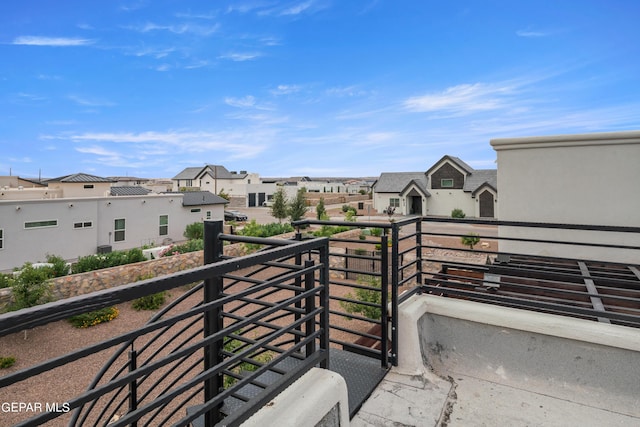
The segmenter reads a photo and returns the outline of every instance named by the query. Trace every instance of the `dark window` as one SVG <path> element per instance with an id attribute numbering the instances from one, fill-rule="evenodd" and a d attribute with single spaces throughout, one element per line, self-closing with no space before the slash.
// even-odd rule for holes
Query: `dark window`
<path id="1" fill-rule="evenodd" d="M 84 187 L 86 189 L 93 189 L 94 187 L 94 185 L 92 184 L 85 184 Z"/>
<path id="2" fill-rule="evenodd" d="M 42 221 L 37 221 L 25 222 L 24 224 L 24 228 L 27 229 L 33 228 L 50 227 L 54 227 L 58 225 L 58 224 L 57 220 L 46 220 Z"/>
<path id="3" fill-rule="evenodd" d="M 168 235 L 168 215 L 160 215 L 159 220 L 159 235 L 163 236 L 164 235 Z"/>
<path id="4" fill-rule="evenodd" d="M 114 241 L 118 242 L 119 241 L 124 241 L 125 239 L 125 227 L 126 223 L 125 219 L 115 219 L 114 224 Z"/>

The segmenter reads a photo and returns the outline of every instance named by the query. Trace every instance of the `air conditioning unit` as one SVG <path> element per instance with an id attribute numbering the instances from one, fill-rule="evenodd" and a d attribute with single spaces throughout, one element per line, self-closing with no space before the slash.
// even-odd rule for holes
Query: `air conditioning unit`
<path id="1" fill-rule="evenodd" d="M 112 252 L 112 246 L 110 245 L 101 245 L 97 247 L 97 253 L 100 254 L 104 254 Z"/>

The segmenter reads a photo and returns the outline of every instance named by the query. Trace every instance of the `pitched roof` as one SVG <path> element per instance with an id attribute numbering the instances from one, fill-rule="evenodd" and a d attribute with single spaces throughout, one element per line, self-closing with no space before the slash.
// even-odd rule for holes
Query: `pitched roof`
<path id="1" fill-rule="evenodd" d="M 100 182 L 107 183 L 114 182 L 110 179 L 101 177 L 84 173 L 77 173 L 47 180 L 46 182 L 54 182 L 77 183 L 98 183 Z"/>
<path id="2" fill-rule="evenodd" d="M 116 187 L 112 186 L 110 190 L 111 190 L 111 196 L 120 196 L 141 195 L 145 195 L 150 194 L 151 190 L 138 186 L 118 186 Z"/>
<path id="3" fill-rule="evenodd" d="M 410 188 L 416 188 L 427 197 L 430 197 L 431 195 L 427 189 L 427 179 L 422 180 L 412 179 L 399 194 L 403 194 L 408 193 Z"/>
<path id="4" fill-rule="evenodd" d="M 223 198 L 208 191 L 194 191 L 188 192 L 179 193 L 184 195 L 183 200 L 183 206 L 199 206 L 206 205 L 227 204 L 229 201 Z"/>
<path id="5" fill-rule="evenodd" d="M 174 180 L 197 179 L 207 172 L 212 177 L 219 179 L 242 179 L 249 175 L 245 172 L 239 173 L 231 172 L 223 166 L 219 165 L 212 165 L 208 164 L 202 167 L 190 167 L 186 168 L 172 179 Z"/>
<path id="6" fill-rule="evenodd" d="M 448 155 L 445 155 L 439 160 L 429 169 L 427 170 L 426 175 L 429 175 L 436 170 L 443 161 L 448 160 L 466 172 L 467 175 L 471 174 L 475 171 L 472 167 L 457 157 Z"/>
<path id="7" fill-rule="evenodd" d="M 381 174 L 377 181 L 373 184 L 374 191 L 378 193 L 399 193 L 403 191 L 410 181 L 415 181 L 419 185 L 426 190 L 427 186 L 427 178 L 424 172 L 401 172 L 397 173 L 389 172 Z"/>
<path id="8" fill-rule="evenodd" d="M 493 189 L 497 191 L 497 169 L 486 169 L 484 170 L 474 170 L 473 173 L 466 178 L 463 189 L 465 191 L 474 193 L 478 189 L 485 183 L 491 186 Z"/>

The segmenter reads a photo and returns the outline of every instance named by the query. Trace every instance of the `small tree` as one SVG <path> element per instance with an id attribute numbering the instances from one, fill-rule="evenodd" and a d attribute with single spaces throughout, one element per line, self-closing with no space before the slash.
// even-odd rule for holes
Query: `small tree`
<path id="1" fill-rule="evenodd" d="M 475 233 L 470 233 L 465 236 L 461 236 L 461 243 L 466 246 L 469 246 L 472 251 L 473 247 L 479 243 L 480 241 L 479 235 Z"/>
<path id="2" fill-rule="evenodd" d="M 305 215 L 308 210 L 306 203 L 306 199 L 305 197 L 306 189 L 302 188 L 297 191 L 296 196 L 293 200 L 291 200 L 288 206 L 287 212 L 289 217 L 292 222 L 302 219 Z"/>
<path id="3" fill-rule="evenodd" d="M 195 222 L 187 225 L 183 234 L 184 237 L 190 240 L 199 239 L 203 239 L 204 235 L 204 222 Z"/>
<path id="4" fill-rule="evenodd" d="M 225 199 L 225 200 L 230 201 L 230 194 L 224 191 L 224 188 L 223 188 L 218 192 L 218 196 L 219 196 Z"/>
<path id="5" fill-rule="evenodd" d="M 324 202 L 324 198 L 322 197 L 321 197 L 316 207 L 316 219 L 321 220 L 327 215 Z"/>
<path id="6" fill-rule="evenodd" d="M 270 214 L 280 222 L 288 216 L 288 204 L 285 192 L 283 187 L 279 187 L 277 191 L 274 194 L 272 199 L 273 203 L 270 209 Z"/>

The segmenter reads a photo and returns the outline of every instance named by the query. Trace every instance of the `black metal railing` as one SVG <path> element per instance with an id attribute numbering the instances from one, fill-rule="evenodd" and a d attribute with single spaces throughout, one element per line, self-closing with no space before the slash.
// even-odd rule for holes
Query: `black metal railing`
<path id="1" fill-rule="evenodd" d="M 419 229 L 420 217 L 415 217 L 399 221 L 372 222 L 330 221 L 306 219 L 292 223 L 297 229 L 297 239 L 303 239 L 315 232 L 325 233 L 330 227 L 348 228 L 353 231 L 329 236 L 330 254 L 330 285 L 329 289 L 330 311 L 330 343 L 340 348 L 379 359 L 382 367 L 396 365 L 398 352 L 397 321 L 398 294 L 402 286 L 412 288 L 421 283 L 421 270 L 419 236 L 418 231 L 401 233 L 403 227 Z"/>
<path id="2" fill-rule="evenodd" d="M 629 227 L 534 223 L 475 219 L 423 218 L 421 226 L 422 273 L 424 282 L 419 291 L 482 302 L 564 315 L 640 328 L 640 227 Z"/>
<path id="3" fill-rule="evenodd" d="M 206 222 L 205 227 L 205 265 L 194 269 L 19 311 L 0 316 L 0 337 L 67 318 L 73 315 L 128 302 L 140 297 L 163 291 L 192 287 L 142 327 L 0 377 L 0 391 L 4 401 L 19 401 L 22 387 L 37 387 L 39 381 L 60 381 L 60 394 L 38 396 L 40 402 L 62 401 L 61 411 L 45 410 L 16 414 L 9 423 L 22 426 L 57 425 L 101 425 L 120 426 L 214 424 L 237 425 L 249 417 L 282 390 L 314 366 L 327 367 L 329 363 L 327 286 L 328 282 L 328 243 L 326 239 L 302 241 L 267 239 L 257 239 L 266 248 L 252 255 L 222 260 L 222 222 Z M 104 354 L 104 367 L 85 391 L 65 394 L 63 385 L 74 380 L 63 375 L 42 377 L 63 367 L 67 373 L 83 369 L 83 360 Z M 315 259 L 296 263 L 302 253 L 316 253 Z"/>

